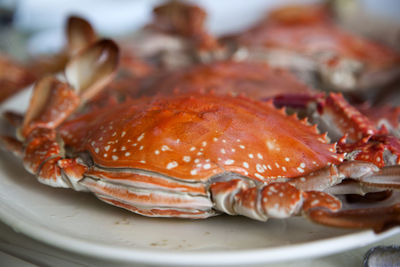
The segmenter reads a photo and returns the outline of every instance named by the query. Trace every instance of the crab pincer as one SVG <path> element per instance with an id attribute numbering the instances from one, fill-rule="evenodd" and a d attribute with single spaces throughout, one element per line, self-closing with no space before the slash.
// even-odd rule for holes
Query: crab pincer
<path id="1" fill-rule="evenodd" d="M 88 99 L 97 92 L 108 82 L 112 79 L 118 63 L 118 49 L 114 42 L 110 40 L 101 40 L 74 56 L 66 67 L 65 74 L 66 83 L 49 76 L 43 78 L 36 83 L 30 103 L 21 125 L 17 132 L 18 141 L 10 138 L 2 138 L 7 147 L 11 149 L 17 154 L 22 154 L 25 168 L 30 172 L 38 176 L 39 181 L 55 186 L 70 187 L 70 182 L 66 180 L 62 174 L 59 162 L 65 158 L 65 150 L 63 146 L 63 141 L 57 132 L 57 127 L 61 124 L 73 113 Z"/>

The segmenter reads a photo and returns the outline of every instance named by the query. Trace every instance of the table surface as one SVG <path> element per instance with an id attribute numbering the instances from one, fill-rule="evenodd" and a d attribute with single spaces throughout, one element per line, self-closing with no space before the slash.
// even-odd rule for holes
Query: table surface
<path id="1" fill-rule="evenodd" d="M 106 261 L 77 254 L 62 250 L 37 241 L 16 232 L 6 225 L 0 222 L 0 263 L 4 264 L 9 267 L 19 266 L 55 266 L 59 267 L 82 266 L 124 266 L 143 266 Z M 324 266 L 330 267 L 343 266 L 362 266 L 364 255 L 370 248 L 379 245 L 383 246 L 396 245 L 400 244 L 400 234 L 391 237 L 380 242 L 372 244 L 367 246 L 342 253 L 324 257 L 291 262 L 285 262 L 277 264 L 260 265 L 263 266 L 293 267 L 300 267 L 307 266 L 311 267 Z"/>

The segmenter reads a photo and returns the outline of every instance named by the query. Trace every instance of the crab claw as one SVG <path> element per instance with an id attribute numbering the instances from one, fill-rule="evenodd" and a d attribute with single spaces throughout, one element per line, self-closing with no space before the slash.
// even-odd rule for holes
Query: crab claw
<path id="1" fill-rule="evenodd" d="M 31 100 L 21 126 L 18 130 L 19 141 L 4 137 L 0 139 L 9 149 L 22 158 L 26 170 L 36 175 L 40 182 L 56 187 L 70 187 L 80 191 L 86 189 L 78 184 L 87 168 L 86 164 L 77 160 L 65 159 L 64 143 L 57 133 L 56 128 L 77 109 L 79 105 L 105 86 L 108 81 L 112 79 L 117 67 L 119 53 L 118 48 L 114 42 L 109 40 L 103 40 L 95 43 L 77 54 L 66 66 L 66 74 L 67 82 L 62 82 L 53 77 L 46 77 L 40 80 L 35 86 Z M 18 124 L 18 116 L 11 114 L 9 118 L 12 123 Z"/>
<path id="2" fill-rule="evenodd" d="M 67 30 L 68 52 L 71 56 L 77 55 L 76 54 L 95 42 L 98 38 L 93 28 L 90 23 L 86 20 L 80 17 L 75 16 L 71 16 L 68 18 L 66 32 Z"/>
<path id="3" fill-rule="evenodd" d="M 62 123 L 81 103 L 89 98 L 105 86 L 112 78 L 117 68 L 118 60 L 118 48 L 114 42 L 110 40 L 102 40 L 92 45 L 74 57 L 68 64 L 66 68 L 66 75 L 68 83 L 62 82 L 53 77 L 46 77 L 40 80 L 35 86 L 31 100 L 19 133 L 20 140 L 26 138 L 32 130 L 38 127 L 53 129 Z"/>
<path id="4" fill-rule="evenodd" d="M 118 66 L 119 56 L 119 50 L 117 45 L 111 40 L 104 39 L 93 44 L 77 55 L 67 64 L 65 71 L 65 75 L 69 84 L 77 91 L 83 101 L 87 100 L 93 96 L 103 88 L 107 83 L 111 81 L 114 76 Z"/>

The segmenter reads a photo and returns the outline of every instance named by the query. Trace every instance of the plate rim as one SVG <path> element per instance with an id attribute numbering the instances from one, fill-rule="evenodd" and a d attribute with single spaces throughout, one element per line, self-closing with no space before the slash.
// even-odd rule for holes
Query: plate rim
<path id="1" fill-rule="evenodd" d="M 0 219 L 15 231 L 30 237 L 36 240 L 61 249 L 78 254 L 107 260 L 130 263 L 135 263 L 178 266 L 201 265 L 208 266 L 217 265 L 263 264 L 292 261 L 297 259 L 314 258 L 339 253 L 351 249 L 362 247 L 400 233 L 400 227 L 396 227 L 379 234 L 375 234 L 372 230 L 364 230 L 329 238 L 313 241 L 275 247 L 251 249 L 238 249 L 214 252 L 206 251 L 180 251 L 156 249 L 151 249 L 129 248 L 121 246 L 109 245 L 103 243 L 97 244 L 81 238 L 72 237 L 41 225 L 36 221 L 29 223 L 19 211 L 11 207 L 0 198 Z M 333 242 L 341 245 L 332 246 Z M 285 255 L 284 260 L 282 255 Z"/>

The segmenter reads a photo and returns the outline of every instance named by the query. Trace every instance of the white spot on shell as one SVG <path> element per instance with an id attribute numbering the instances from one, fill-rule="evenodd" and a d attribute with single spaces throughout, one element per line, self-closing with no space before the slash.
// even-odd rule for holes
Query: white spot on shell
<path id="1" fill-rule="evenodd" d="M 193 151 L 197 148 L 193 147 L 192 147 L 191 146 L 190 151 Z"/>
<path id="2" fill-rule="evenodd" d="M 99 153 L 99 148 L 95 148 L 95 153 Z"/>
<path id="3" fill-rule="evenodd" d="M 287 157 L 286 156 L 285 161 L 289 162 L 290 160 L 291 159 Z"/>
<path id="4" fill-rule="evenodd" d="M 160 151 L 159 150 L 155 150 L 154 152 L 156 155 L 160 154 Z"/>
<path id="5" fill-rule="evenodd" d="M 127 157 L 131 155 L 131 153 L 130 152 L 126 152 L 125 155 L 126 157 L 127 155 Z"/>
<path id="6" fill-rule="evenodd" d="M 109 151 L 110 147 L 110 145 L 108 145 L 104 147 L 105 151 Z"/>
<path id="7" fill-rule="evenodd" d="M 126 131 L 124 131 L 121 133 L 121 137 L 124 137 L 126 135 Z"/>
<path id="8" fill-rule="evenodd" d="M 264 178 L 261 174 L 257 173 L 253 174 L 256 175 L 254 176 L 260 179 L 264 179 Z"/>
<path id="9" fill-rule="evenodd" d="M 317 205 L 318 203 L 319 205 L 319 201 L 320 200 L 316 199 L 312 201 L 311 204 L 313 206 Z"/>
<path id="10" fill-rule="evenodd" d="M 253 157 L 254 159 L 254 155 L 252 154 L 248 154 L 248 157 L 252 159 Z"/>
<path id="11" fill-rule="evenodd" d="M 259 153 L 258 152 L 257 156 L 259 159 L 263 159 L 263 156 Z"/>
<path id="12" fill-rule="evenodd" d="M 208 163 L 204 165 L 203 168 L 206 169 L 210 169 L 211 168 L 211 164 Z"/>
<path id="13" fill-rule="evenodd" d="M 233 161 L 235 160 L 229 159 L 224 162 L 226 165 L 231 165 L 235 162 Z"/>
<path id="14" fill-rule="evenodd" d="M 161 148 L 162 151 L 167 151 L 167 150 L 171 151 L 173 150 L 166 145 L 163 145 Z"/>
<path id="15" fill-rule="evenodd" d="M 171 161 L 173 162 L 169 162 L 166 167 L 168 170 L 174 168 L 178 166 L 178 163 L 175 161 Z"/>
<path id="16" fill-rule="evenodd" d="M 246 168 L 249 168 L 249 164 L 247 162 L 243 162 L 243 166 Z"/>
<path id="17" fill-rule="evenodd" d="M 125 145 L 124 147 L 123 145 L 121 148 L 121 151 L 125 151 L 126 149 Z"/>
<path id="18" fill-rule="evenodd" d="M 245 146 L 244 145 L 240 145 L 238 146 L 242 149 L 245 149 Z"/>
<path id="19" fill-rule="evenodd" d="M 191 158 L 190 156 L 184 156 L 183 159 L 184 162 L 190 162 Z"/>
<path id="20" fill-rule="evenodd" d="M 137 141 L 141 141 L 143 139 L 145 134 L 143 132 L 137 139 Z"/>
<path id="21" fill-rule="evenodd" d="M 299 167 L 298 166 L 297 170 L 302 173 L 304 172 L 304 169 L 303 169 Z"/>
<path id="22" fill-rule="evenodd" d="M 204 148 L 207 144 L 207 142 L 205 141 L 204 142 L 203 140 L 202 145 Z"/>
<path id="23" fill-rule="evenodd" d="M 263 173 L 265 171 L 263 167 L 259 164 L 257 164 L 256 167 L 257 171 L 261 173 Z"/>
<path id="24" fill-rule="evenodd" d="M 114 161 L 118 160 L 118 156 L 114 155 L 112 155 L 112 158 Z"/>
<path id="25" fill-rule="evenodd" d="M 190 173 L 192 175 L 196 175 L 197 174 L 197 170 L 191 170 Z"/>

